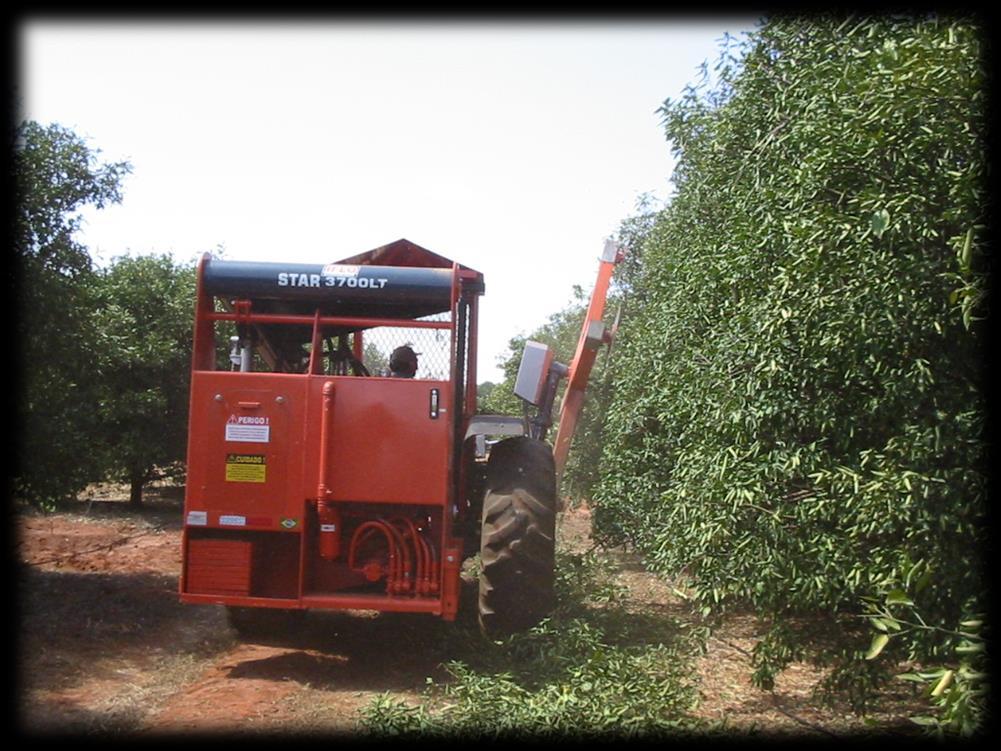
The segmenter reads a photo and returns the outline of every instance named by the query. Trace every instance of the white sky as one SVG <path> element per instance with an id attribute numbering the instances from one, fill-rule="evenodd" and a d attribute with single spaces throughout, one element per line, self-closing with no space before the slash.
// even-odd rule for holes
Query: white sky
<path id="1" fill-rule="evenodd" d="M 570 301 L 574 283 L 591 288 L 603 243 L 633 211 L 641 193 L 667 199 L 673 162 L 655 109 L 697 80 L 699 64 L 715 62 L 724 32 L 736 35 L 756 28 L 757 14 L 740 17 L 667 17 L 629 22 L 385 23 L 323 19 L 308 23 L 67 21 L 25 18 L 20 28 L 20 116 L 71 128 L 107 161 L 130 160 L 134 170 L 123 182 L 124 201 L 101 211 L 87 211 L 81 238 L 100 265 L 119 255 L 168 252 L 185 262 L 222 246 L 227 259 L 327 263 L 404 238 L 484 273 L 487 291 L 481 302 L 479 381 L 500 379 L 498 364 L 512 335 L 528 333 Z"/>

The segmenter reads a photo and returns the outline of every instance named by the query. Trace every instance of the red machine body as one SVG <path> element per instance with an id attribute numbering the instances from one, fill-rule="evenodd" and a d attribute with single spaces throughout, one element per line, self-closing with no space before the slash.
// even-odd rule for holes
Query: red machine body
<path id="1" fill-rule="evenodd" d="M 475 408 L 476 311 L 483 284 L 482 275 L 402 239 L 390 245 L 322 267 L 297 264 L 228 262 L 204 257 L 200 263 L 191 380 L 190 420 L 180 596 L 184 602 L 287 609 L 362 609 L 425 612 L 450 620 L 456 616 L 466 507 L 463 467 L 472 444 L 465 436 Z M 367 371 L 361 362 L 367 332 L 386 329 L 429 330 L 447 345 L 448 360 L 434 374 L 397 379 Z M 226 370 L 227 343 L 216 332 L 227 328 L 236 332 L 241 370 Z"/>

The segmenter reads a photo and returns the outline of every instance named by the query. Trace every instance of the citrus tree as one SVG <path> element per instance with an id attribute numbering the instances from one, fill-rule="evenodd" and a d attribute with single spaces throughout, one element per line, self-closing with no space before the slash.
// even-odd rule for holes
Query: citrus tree
<path id="1" fill-rule="evenodd" d="M 100 162 L 99 153 L 73 132 L 57 124 L 46 126 L 27 120 L 14 129 L 11 165 L 14 194 L 12 225 L 13 264 L 8 279 L 9 299 L 16 303 L 14 339 L 16 343 L 18 372 L 16 380 L 13 490 L 18 497 L 43 505 L 74 494 L 99 471 L 94 452 L 87 448 L 86 437 L 93 435 L 99 418 L 93 406 L 97 379 L 91 360 L 95 345 L 90 317 L 95 305 L 87 283 L 93 272 L 89 253 L 76 236 L 83 206 L 101 207 L 121 201 L 121 181 L 132 170 L 127 162 Z"/>
<path id="2" fill-rule="evenodd" d="M 93 281 L 93 296 L 97 303 L 92 319 L 96 340 L 93 363 L 98 376 L 96 407 L 99 420 L 95 430 L 96 442 L 106 475 L 130 485 L 130 503 L 141 506 L 143 486 L 173 470 L 179 470 L 185 457 L 196 271 L 192 265 L 178 263 L 166 254 L 117 258 L 109 267 L 98 272 Z"/>
<path id="3" fill-rule="evenodd" d="M 861 708 L 884 662 L 891 657 L 948 662 L 986 605 L 981 555 L 985 536 L 984 349 L 987 271 L 983 39 L 979 27 L 963 19 L 927 17 L 831 18 L 772 18 L 741 41 L 727 40 L 714 70 L 660 110 L 676 158 L 675 193 L 647 235 L 636 292 L 620 333 L 595 520 L 606 541 L 633 543 L 662 573 L 689 575 L 695 604 L 709 616 L 736 604 L 752 606 L 772 627 L 756 651 L 756 680 L 764 686 L 803 649 L 789 619 L 796 614 L 823 614 L 842 637 L 825 657 L 837 662 L 830 684 L 845 689 Z M 912 628 L 877 613 L 910 602 Z M 874 643 L 868 626 L 878 622 L 883 629 Z"/>

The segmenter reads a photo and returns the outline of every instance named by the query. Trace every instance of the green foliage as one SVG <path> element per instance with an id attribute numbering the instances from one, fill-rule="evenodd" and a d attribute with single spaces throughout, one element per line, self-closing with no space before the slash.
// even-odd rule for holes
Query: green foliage
<path id="1" fill-rule="evenodd" d="M 576 286 L 573 299 L 562 309 L 550 315 L 547 321 L 529 334 L 515 336 L 510 341 L 507 355 L 502 364 L 504 379 L 482 393 L 478 406 L 482 413 L 521 416 L 524 410 L 523 402 L 514 395 L 514 387 L 526 340 L 532 340 L 549 346 L 553 350 L 555 361 L 569 365 L 575 353 L 587 308 L 588 300 L 583 289 Z M 596 424 L 592 395 L 593 389 L 589 389 L 584 408 L 563 474 L 562 489 L 577 496 L 581 496 L 581 468 L 589 466 L 580 457 L 587 452 L 587 447 L 596 445 L 589 435 Z M 558 387 L 552 415 L 554 425 L 547 436 L 551 442 L 555 433 L 565 381 Z M 604 354 L 600 352 L 594 370 L 594 375 L 601 374 Z"/>
<path id="2" fill-rule="evenodd" d="M 487 413 L 487 405 L 490 401 L 497 385 L 491 381 L 485 381 L 477 384 L 477 409 L 478 413 Z"/>
<path id="3" fill-rule="evenodd" d="M 694 634 L 681 631 L 678 625 L 627 611 L 609 568 L 592 554 L 561 554 L 558 563 L 558 606 L 553 616 L 529 632 L 491 643 L 478 634 L 473 625 L 450 641 L 452 653 L 461 656 L 444 664 L 447 680 L 429 683 L 418 705 L 379 697 L 364 710 L 362 724 L 368 731 L 382 735 L 404 734 L 437 737 L 502 737 L 551 738 L 611 736 L 632 737 L 690 732 L 701 726 L 686 715 L 696 699 L 690 680 L 690 661 L 697 648 Z"/>
<path id="4" fill-rule="evenodd" d="M 191 265 L 178 265 L 167 255 L 117 258 L 109 268 L 98 273 L 94 282 L 94 296 L 99 305 L 92 318 L 97 342 L 93 364 L 99 377 L 99 439 L 94 443 L 101 448 L 105 466 L 112 477 L 130 483 L 132 503 L 140 503 L 142 486 L 185 459 L 189 377 L 192 341 L 195 268 Z"/>
<path id="5" fill-rule="evenodd" d="M 866 598 L 899 588 L 918 564 L 929 580 L 913 601 L 925 623 L 946 627 L 983 608 L 982 545 L 986 536 L 983 371 L 988 253 L 985 235 L 984 71 L 980 30 L 963 20 L 889 17 L 772 19 L 736 47 L 726 45 L 714 73 L 660 110 L 676 155 L 675 195 L 645 235 L 643 258 L 619 338 L 595 522 L 605 541 L 633 543 L 659 571 L 692 575 L 695 600 L 706 614 L 720 613 L 733 603 L 749 604 L 776 626 L 757 653 L 757 681 L 766 686 L 795 652 L 779 626 L 788 613 L 828 613 L 850 641 Z M 936 629 L 894 633 L 885 653 L 917 660 L 949 659 L 956 647 Z M 844 646 L 835 674 L 873 675 L 863 648 Z"/>
<path id="6" fill-rule="evenodd" d="M 78 212 L 85 204 L 101 208 L 121 201 L 120 185 L 123 177 L 132 171 L 128 162 L 98 163 L 98 151 L 92 151 L 83 140 L 72 131 L 55 123 L 45 127 L 33 121 L 24 121 L 14 133 L 13 178 L 16 194 L 14 217 L 15 252 L 26 268 L 35 271 L 45 270 L 70 278 L 91 270 L 89 252 L 73 237 L 82 220 Z"/>
<path id="7" fill-rule="evenodd" d="M 522 415 L 524 407 L 513 391 L 525 343 L 530 340 L 546 344 L 554 350 L 556 361 L 569 365 L 575 354 L 590 299 L 590 294 L 576 285 L 573 297 L 562 309 L 550 315 L 547 321 L 529 334 L 516 336 L 510 340 L 507 354 L 501 364 L 505 376 L 499 384 L 481 384 L 478 399 L 479 412 L 490 414 Z M 602 348 L 597 355 L 585 396 L 584 405 L 561 479 L 561 489 L 564 494 L 574 499 L 589 498 L 599 475 L 606 416 L 613 396 L 612 359 L 611 349 Z M 631 298 L 642 292 L 635 287 L 642 268 L 641 261 L 646 240 L 654 225 L 657 214 L 651 196 L 643 194 L 637 202 L 635 214 L 622 222 L 615 238 L 620 247 L 626 250 L 624 258 L 615 269 L 606 302 L 605 323 L 611 327 L 625 315 Z M 559 417 L 564 382 L 558 391 L 553 410 L 554 429 Z"/>
<path id="8" fill-rule="evenodd" d="M 530 340 L 546 344 L 553 349 L 556 361 L 569 365 L 575 354 L 589 300 L 584 291 L 578 287 L 572 300 L 561 310 L 551 315 L 543 325 L 526 335 L 519 335 L 510 340 L 507 356 L 503 363 L 504 378 L 499 384 L 492 384 L 481 395 L 479 406 L 481 412 L 492 414 L 522 415 L 523 411 L 522 401 L 514 395 L 514 386 L 526 340 Z M 593 484 L 597 479 L 598 465 L 602 448 L 601 436 L 606 408 L 610 395 L 609 353 L 605 348 L 598 353 L 592 372 L 583 408 L 562 477 L 562 492 L 576 498 L 587 497 Z M 553 427 L 546 438 L 553 440 L 565 385 L 565 379 L 558 388 L 553 410 Z M 615 310 L 619 303 L 620 298 L 611 297 L 605 309 Z"/>
<path id="9" fill-rule="evenodd" d="M 96 334 L 89 321 L 96 304 L 87 283 L 92 273 L 90 255 L 74 236 L 81 222 L 79 211 L 85 205 L 100 207 L 121 201 L 120 182 L 131 169 L 127 163 L 102 163 L 81 138 L 59 125 L 42 126 L 29 120 L 16 127 L 11 165 L 15 199 L 13 216 L 14 286 L 9 292 L 18 305 L 14 332 L 19 369 L 15 405 L 17 430 L 13 489 L 18 497 L 44 505 L 76 493 L 98 471 L 97 458 L 83 439 L 93 434 L 99 419 L 94 407 L 98 378 L 92 363 Z"/>
<path id="10" fill-rule="evenodd" d="M 567 363 L 571 360 L 576 348 L 588 302 L 584 292 L 580 287 L 575 287 L 573 299 L 562 309 L 550 315 L 547 321 L 532 332 L 515 336 L 509 341 L 508 352 L 501 365 L 504 375 L 503 380 L 490 388 L 483 402 L 483 412 L 496 414 L 520 415 L 522 411 L 521 400 L 514 395 L 513 390 L 526 340 L 533 340 L 549 346 L 553 349 L 557 361 Z"/>
<path id="11" fill-rule="evenodd" d="M 363 345 L 363 354 L 362 359 L 371 374 L 379 374 L 389 369 L 389 356 L 385 353 L 376 345 L 368 340 Z"/>
<path id="12" fill-rule="evenodd" d="M 916 565 L 909 583 L 914 593 L 910 594 L 901 589 L 893 589 L 880 598 L 866 598 L 866 616 L 873 629 L 872 643 L 865 655 L 865 660 L 877 660 L 887 647 L 915 633 L 922 634 L 933 633 L 945 647 L 940 651 L 949 664 L 897 675 L 898 679 L 915 683 L 923 687 L 934 714 L 912 717 L 913 721 L 930 729 L 939 735 L 954 734 L 969 736 L 980 731 L 987 716 L 988 681 L 985 618 L 982 613 L 967 612 L 952 629 L 927 623 L 915 603 L 915 597 L 931 583 L 927 567 Z"/>
<path id="13" fill-rule="evenodd" d="M 126 162 L 103 164 L 81 138 L 62 126 L 24 122 L 16 131 L 12 165 L 17 195 L 13 225 L 18 307 L 16 334 L 21 369 L 17 405 L 18 433 L 14 493 L 30 502 L 47 505 L 75 494 L 90 481 L 112 478 L 131 482 L 133 502 L 139 502 L 142 485 L 184 458 L 194 290 L 194 268 L 175 265 L 167 256 L 117 259 L 108 269 L 94 271 L 87 249 L 75 238 L 83 205 L 103 206 L 121 201 L 121 179 L 132 170 Z"/>

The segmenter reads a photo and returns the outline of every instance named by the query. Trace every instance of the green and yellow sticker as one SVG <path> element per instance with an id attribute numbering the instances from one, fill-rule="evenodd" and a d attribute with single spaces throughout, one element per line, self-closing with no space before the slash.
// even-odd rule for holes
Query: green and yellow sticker
<path id="1" fill-rule="evenodd" d="M 225 482 L 266 483 L 266 455 L 254 454 L 227 454 L 225 468 Z"/>

